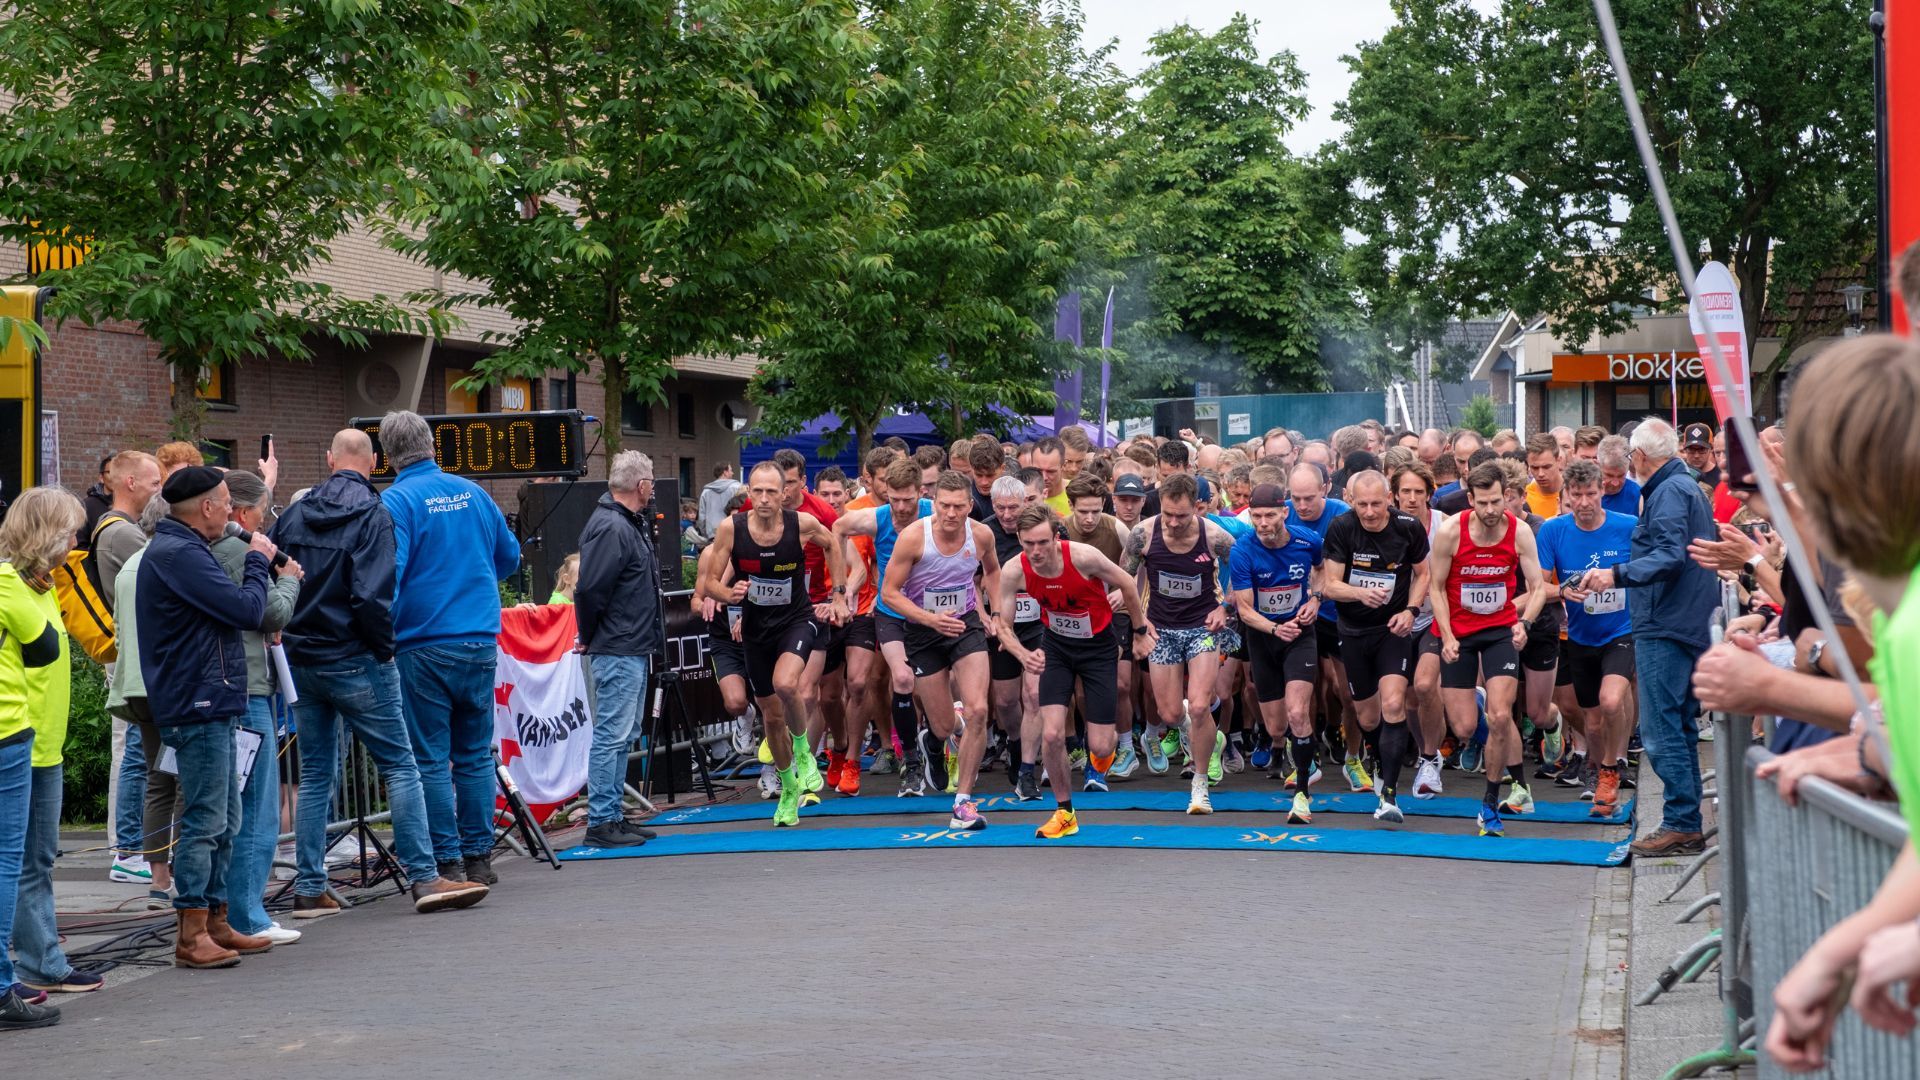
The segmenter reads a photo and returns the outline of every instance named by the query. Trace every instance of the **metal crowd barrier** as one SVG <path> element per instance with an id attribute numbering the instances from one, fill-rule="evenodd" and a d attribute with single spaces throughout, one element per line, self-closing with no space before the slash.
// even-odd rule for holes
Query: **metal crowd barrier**
<path id="1" fill-rule="evenodd" d="M 1907 826 L 1893 805 L 1867 800 L 1826 781 L 1808 777 L 1797 784 L 1798 806 L 1788 806 L 1771 782 L 1754 778 L 1751 770 L 1774 755 L 1756 747 L 1747 753 L 1744 774 L 1752 816 L 1740 832 L 1746 852 L 1747 908 L 1757 1029 L 1763 1036 L 1772 1019 L 1771 990 L 1822 933 L 1869 903 L 1908 838 Z M 1835 1025 L 1826 1075 L 1836 1078 L 1920 1078 L 1920 1038 L 1891 1035 L 1868 1026 L 1849 1008 Z M 1758 1062 L 1761 1077 L 1788 1077 L 1762 1053 Z"/>

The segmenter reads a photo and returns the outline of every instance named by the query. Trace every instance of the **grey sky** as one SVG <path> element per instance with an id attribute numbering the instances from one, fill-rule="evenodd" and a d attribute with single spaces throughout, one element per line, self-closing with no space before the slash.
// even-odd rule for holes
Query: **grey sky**
<path id="1" fill-rule="evenodd" d="M 1338 138 L 1344 128 L 1332 118 L 1332 106 L 1344 97 L 1351 76 L 1340 58 L 1363 40 L 1377 40 L 1393 22 L 1389 0 L 1264 0 L 1187 0 L 1172 4 L 1157 0 L 1082 0 L 1086 39 L 1091 45 L 1118 38 L 1114 62 L 1131 75 L 1144 68 L 1149 37 L 1159 30 L 1182 21 L 1209 32 L 1223 26 L 1237 10 L 1257 15 L 1257 45 L 1264 56 L 1286 49 L 1292 49 L 1308 79 L 1307 94 L 1313 111 L 1306 121 L 1286 136 L 1286 144 L 1297 153 L 1310 153 L 1326 141 Z"/>

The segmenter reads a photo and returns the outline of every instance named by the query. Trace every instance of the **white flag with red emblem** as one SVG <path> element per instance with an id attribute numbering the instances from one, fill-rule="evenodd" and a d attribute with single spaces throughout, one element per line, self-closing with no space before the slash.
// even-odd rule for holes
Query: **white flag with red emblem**
<path id="1" fill-rule="evenodd" d="M 586 786 L 593 729 L 581 656 L 572 651 L 576 633 L 574 607 L 562 604 L 502 610 L 497 646 L 495 693 L 495 734 L 500 757 L 528 803 L 537 808 L 566 802 Z"/>

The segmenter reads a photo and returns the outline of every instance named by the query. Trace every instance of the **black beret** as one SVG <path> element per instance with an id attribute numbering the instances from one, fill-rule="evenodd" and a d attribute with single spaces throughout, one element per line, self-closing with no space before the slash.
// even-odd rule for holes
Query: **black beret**
<path id="1" fill-rule="evenodd" d="M 168 504 L 178 504 L 205 494 L 224 483 L 225 476 L 221 470 L 206 466 L 188 466 L 175 471 L 164 483 L 161 495 Z"/>

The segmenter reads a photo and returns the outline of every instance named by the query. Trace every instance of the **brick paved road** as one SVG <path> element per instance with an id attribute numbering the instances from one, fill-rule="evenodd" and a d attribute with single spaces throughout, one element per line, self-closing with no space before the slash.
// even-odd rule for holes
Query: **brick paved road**
<path id="1" fill-rule="evenodd" d="M 948 851 L 741 855 L 571 864 L 560 872 L 511 860 L 493 897 L 472 912 L 424 918 L 389 900 L 306 926 L 308 939 L 225 972 L 166 971 L 88 998 L 66 999 L 62 1026 L 6 1037 L 0 1051 L 9 1076 L 462 1077 L 915 1077 L 1245 1077 L 1354 1075 L 1511 1080 L 1567 1075 L 1597 881 L 1593 869 L 1308 854 L 1282 857 L 1175 851 Z M 1372 828 L 1366 817 L 1323 815 L 1315 827 Z M 1040 814 L 998 814 L 995 827 L 1033 827 Z M 1427 820 L 1418 827 L 1453 831 L 1462 824 Z M 1221 827 L 1258 820 L 1216 815 Z"/>

